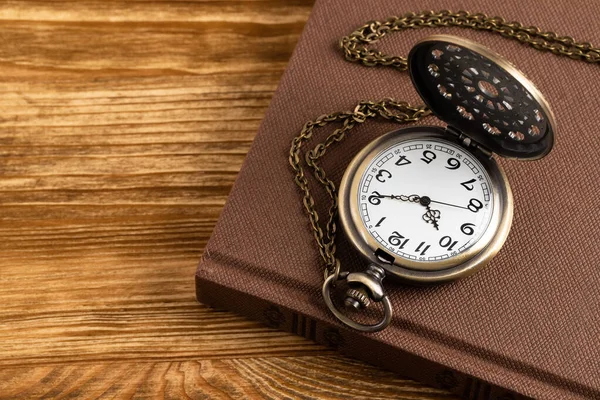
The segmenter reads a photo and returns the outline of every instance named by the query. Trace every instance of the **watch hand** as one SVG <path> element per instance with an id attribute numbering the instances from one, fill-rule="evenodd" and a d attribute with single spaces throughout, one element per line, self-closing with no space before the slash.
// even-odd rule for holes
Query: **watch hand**
<path id="1" fill-rule="evenodd" d="M 426 212 L 422 217 L 425 222 L 433 224 L 436 230 L 439 230 L 439 227 L 438 222 L 441 216 L 441 212 L 438 210 L 431 209 L 428 202 L 421 202 L 426 208 Z"/>
<path id="2" fill-rule="evenodd" d="M 438 201 L 430 200 L 431 203 L 435 203 L 449 206 L 458 208 L 467 209 L 467 210 L 470 208 L 466 207 L 447 203 Z"/>
<path id="3" fill-rule="evenodd" d="M 439 226 L 438 222 L 441 216 L 441 212 L 439 210 L 435 210 L 431 209 L 429 205 L 431 202 L 430 198 L 426 196 L 422 197 L 414 194 L 409 196 L 403 195 L 381 195 L 381 197 L 410 202 L 418 203 L 425 207 L 427 211 L 422 217 L 425 222 L 430 223 L 439 231 Z"/>
<path id="4" fill-rule="evenodd" d="M 435 227 L 435 229 L 439 230 L 439 226 L 438 222 L 441 216 L 441 212 L 438 210 L 431 209 L 429 205 L 433 201 L 427 196 L 422 197 L 414 194 L 409 196 L 403 195 L 380 195 L 380 197 L 416 203 L 418 203 L 425 207 L 427 211 L 422 217 L 425 222 L 430 223 Z"/>
<path id="5" fill-rule="evenodd" d="M 413 194 L 408 196 L 404 195 L 382 195 L 382 197 L 385 197 L 397 200 L 418 203 L 421 199 L 421 197 L 417 195 Z"/>

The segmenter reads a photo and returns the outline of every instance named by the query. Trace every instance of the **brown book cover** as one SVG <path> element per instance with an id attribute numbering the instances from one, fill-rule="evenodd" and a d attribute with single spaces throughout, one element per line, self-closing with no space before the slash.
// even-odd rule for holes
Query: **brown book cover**
<path id="1" fill-rule="evenodd" d="M 600 15 L 600 3 L 525 0 L 403 1 L 383 0 L 359 1 L 319 0 L 316 5 L 227 202 L 196 274 L 197 295 L 200 302 L 240 313 L 339 349 L 344 353 L 472 399 L 516 398 L 522 395 L 540 398 L 600 398 L 600 137 L 594 128 L 599 109 L 600 70 L 598 66 L 539 51 L 495 34 L 459 28 L 431 28 L 392 33 L 376 46 L 388 53 L 405 55 L 417 40 L 435 33 L 453 34 L 479 42 L 508 58 L 538 86 L 553 108 L 558 124 L 555 147 L 550 155 L 539 161 L 499 160 L 508 177 L 515 199 L 515 218 L 507 243 L 489 266 L 473 276 L 448 284 L 421 288 L 386 282 L 386 288 L 396 309 L 393 322 L 385 331 L 364 335 L 341 326 L 328 311 L 320 294 L 324 269 L 288 161 L 290 143 L 306 121 L 331 111 L 352 110 L 357 101 L 391 98 L 422 104 L 407 74 L 386 67 L 370 68 L 345 61 L 337 45 L 340 38 L 367 22 L 422 9 L 460 9 L 500 16 L 599 44 L 600 32 L 596 29 Z M 377 119 L 354 129 L 349 138 L 335 147 L 321 163 L 337 184 L 350 160 L 364 145 L 384 133 L 401 126 Z M 366 264 L 359 254 L 339 234 L 338 253 L 344 270 L 363 270 Z M 326 215 L 327 194 L 312 181 L 320 213 Z M 418 124 L 444 125 L 431 116 Z M 329 131 L 323 128 L 311 144 L 323 139 Z"/>

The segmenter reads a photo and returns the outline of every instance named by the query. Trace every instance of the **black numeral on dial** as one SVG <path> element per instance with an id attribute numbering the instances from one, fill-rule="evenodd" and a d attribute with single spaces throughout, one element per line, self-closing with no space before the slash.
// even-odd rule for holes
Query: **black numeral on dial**
<path id="1" fill-rule="evenodd" d="M 397 161 L 395 163 L 396 166 L 399 166 L 411 164 L 411 161 L 407 159 L 408 158 L 404 155 L 401 155 Z"/>
<path id="2" fill-rule="evenodd" d="M 435 158 L 436 160 L 436 155 L 434 152 L 427 150 L 423 152 L 423 158 L 420 159 L 429 165 Z"/>
<path id="3" fill-rule="evenodd" d="M 386 218 L 387 217 L 382 217 L 377 223 L 375 226 L 376 227 L 380 227 L 382 223 Z"/>
<path id="4" fill-rule="evenodd" d="M 483 208 L 483 204 L 478 200 L 473 198 L 473 199 L 470 200 L 468 207 L 469 210 L 475 213 L 476 213 L 481 209 Z"/>
<path id="5" fill-rule="evenodd" d="M 392 174 L 388 171 L 384 169 L 381 169 L 375 177 L 379 182 L 384 183 L 387 181 L 385 180 L 392 177 Z"/>
<path id="6" fill-rule="evenodd" d="M 399 249 L 403 249 L 406 244 L 409 240 L 410 239 L 407 239 L 396 231 L 394 231 L 388 240 L 391 245 L 395 246 L 399 246 Z"/>
<path id="7" fill-rule="evenodd" d="M 376 191 L 375 190 L 371 196 L 369 196 L 368 201 L 373 205 L 379 205 L 381 202 L 381 198 L 385 197 L 383 196 Z"/>
<path id="8" fill-rule="evenodd" d="M 451 237 L 449 236 L 445 236 L 440 239 L 439 243 L 441 247 L 445 248 L 449 251 L 453 250 L 454 246 L 459 242 L 457 241 L 453 241 Z"/>
<path id="9" fill-rule="evenodd" d="M 455 170 L 459 168 L 460 168 L 461 164 L 459 160 L 455 158 L 449 158 L 447 162 L 449 166 L 444 167 L 451 170 Z"/>
<path id="10" fill-rule="evenodd" d="M 418 247 L 417 247 L 415 251 L 417 252 L 421 252 L 420 255 L 424 256 L 426 252 L 430 247 L 430 245 L 426 245 L 426 243 L 425 242 L 421 242 Z"/>
<path id="11" fill-rule="evenodd" d="M 474 230 L 475 224 L 471 223 L 464 223 L 460 228 L 461 232 L 466 235 L 470 236 L 474 234 Z"/>
<path id="12" fill-rule="evenodd" d="M 476 179 L 474 178 L 472 179 L 461 183 L 462 186 L 469 191 L 475 190 L 474 189 L 474 185 L 472 184 L 476 182 Z"/>

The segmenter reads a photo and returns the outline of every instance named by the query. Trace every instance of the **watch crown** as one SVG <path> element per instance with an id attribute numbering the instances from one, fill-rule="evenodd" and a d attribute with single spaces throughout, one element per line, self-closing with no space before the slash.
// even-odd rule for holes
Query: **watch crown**
<path id="1" fill-rule="evenodd" d="M 346 297 L 344 303 L 346 307 L 355 309 L 356 310 L 367 308 L 370 304 L 370 299 L 368 295 L 367 296 L 363 290 L 357 289 L 349 288 L 346 293 Z"/>

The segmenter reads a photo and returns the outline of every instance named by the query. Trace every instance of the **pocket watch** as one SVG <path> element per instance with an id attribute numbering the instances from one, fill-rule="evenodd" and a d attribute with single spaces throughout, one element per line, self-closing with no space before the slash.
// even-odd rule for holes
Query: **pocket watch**
<path id="1" fill-rule="evenodd" d="M 532 160 L 542 158 L 550 152 L 554 139 L 554 117 L 546 100 L 530 81 L 508 61 L 480 44 L 449 35 L 434 35 L 421 40 L 412 49 L 408 57 L 408 68 L 414 86 L 434 115 L 447 124 L 445 128 L 434 126 L 415 126 L 389 132 L 370 143 L 356 155 L 345 172 L 339 188 L 339 219 L 347 238 L 369 263 L 366 272 L 343 273 L 341 277 L 349 284 L 344 305 L 356 309 L 364 308 L 371 302 L 383 302 L 384 318 L 373 326 L 356 323 L 336 307 L 331 298 L 332 275 L 324 282 L 323 293 L 328 307 L 346 325 L 364 331 L 378 331 L 388 325 L 392 316 L 392 307 L 382 285 L 383 277 L 389 277 L 406 283 L 423 284 L 445 282 L 470 275 L 485 266 L 499 251 L 507 238 L 513 218 L 513 199 L 507 178 L 493 156 Z"/>

